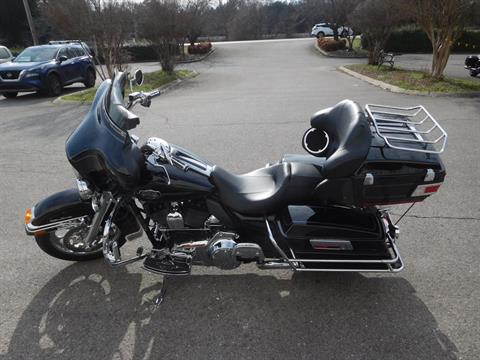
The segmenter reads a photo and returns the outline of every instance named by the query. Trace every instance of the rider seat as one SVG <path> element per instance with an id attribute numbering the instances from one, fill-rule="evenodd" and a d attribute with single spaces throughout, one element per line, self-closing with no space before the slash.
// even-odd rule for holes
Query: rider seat
<path id="1" fill-rule="evenodd" d="M 253 171 L 243 175 L 234 175 L 216 165 L 211 174 L 212 182 L 216 185 L 220 197 L 223 203 L 230 208 L 244 215 L 259 216 L 274 213 L 287 205 L 308 203 L 315 199 L 314 191 L 318 184 L 324 180 L 352 176 L 363 163 L 368 153 L 372 137 L 368 122 L 361 108 L 353 101 L 345 100 L 333 107 L 316 113 L 311 120 L 312 127 L 320 129 L 329 134 L 330 142 L 324 154 L 324 158 L 315 157 L 310 155 L 286 155 L 280 163 Z"/>

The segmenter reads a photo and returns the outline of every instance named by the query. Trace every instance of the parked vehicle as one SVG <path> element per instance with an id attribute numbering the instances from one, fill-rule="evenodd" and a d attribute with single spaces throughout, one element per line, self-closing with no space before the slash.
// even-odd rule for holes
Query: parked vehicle
<path id="1" fill-rule="evenodd" d="M 314 36 L 318 38 L 320 37 L 327 36 L 333 36 L 334 34 L 333 30 L 330 24 L 328 23 L 319 23 L 317 24 L 316 24 L 312 27 L 311 36 Z M 351 28 L 342 26 L 338 28 L 338 34 L 342 37 L 344 38 L 348 36 L 352 36 L 353 35 L 353 31 Z"/>
<path id="2" fill-rule="evenodd" d="M 472 55 L 467 57 L 465 60 L 465 67 L 469 72 L 472 77 L 476 77 L 480 72 L 480 61 L 479 56 Z"/>
<path id="3" fill-rule="evenodd" d="M 0 94 L 8 98 L 15 98 L 19 92 L 30 92 L 35 91 L 43 93 L 49 96 L 58 96 L 61 94 L 63 87 L 77 82 L 81 82 L 88 88 L 95 86 L 96 76 L 94 65 L 92 58 L 84 49 L 80 44 L 72 43 L 66 44 L 57 44 L 34 46 L 27 48 L 22 52 L 11 62 L 0 64 Z"/>
<path id="4" fill-rule="evenodd" d="M 11 52 L 8 48 L 4 46 L 0 46 L 0 64 L 3 63 L 11 61 L 14 58 Z"/>
<path id="5" fill-rule="evenodd" d="M 89 113 L 66 141 L 66 156 L 77 174 L 77 189 L 70 189 L 54 194 L 39 202 L 25 213 L 26 233 L 34 236 L 39 248 L 58 259 L 81 261 L 104 257 L 109 265 L 118 266 L 142 260 L 146 270 L 163 275 L 184 275 L 190 273 L 192 265 L 215 266 L 222 269 L 234 269 L 244 263 L 254 263 L 261 269 L 290 269 L 294 271 L 362 271 L 399 272 L 404 266 L 397 245 L 399 229 L 382 205 L 420 202 L 438 190 L 445 178 L 445 168 L 438 154 L 445 149 L 447 134 L 423 106 L 404 108 L 367 105 L 365 110 L 349 99 L 313 115 L 310 129 L 304 134 L 303 145 L 309 154 L 285 155 L 280 161 L 243 175 L 235 175 L 164 139 L 152 137 L 140 146 L 138 137 L 130 133 L 141 121 L 131 112 L 136 103 L 148 107 L 160 91 L 131 93 L 124 105 L 124 91 L 128 82 L 126 73 L 118 73 L 113 80 L 105 80 L 99 88 Z M 136 257 L 122 260 L 120 249 L 125 242 L 139 236 L 144 232 L 151 244 L 151 249 L 138 248 Z M 135 72 L 135 83 L 142 83 L 142 73 Z"/>

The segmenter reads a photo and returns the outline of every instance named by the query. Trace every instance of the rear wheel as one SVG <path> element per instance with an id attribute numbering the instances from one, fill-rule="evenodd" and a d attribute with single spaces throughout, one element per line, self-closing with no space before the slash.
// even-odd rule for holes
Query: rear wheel
<path id="1" fill-rule="evenodd" d="M 47 95 L 50 96 L 58 96 L 61 94 L 62 90 L 62 85 L 59 77 L 55 74 L 50 74 L 47 79 Z"/>
<path id="2" fill-rule="evenodd" d="M 2 93 L 2 94 L 5 98 L 12 99 L 17 97 L 18 93 L 19 92 L 4 92 L 6 93 Z"/>
<path id="3" fill-rule="evenodd" d="M 84 86 L 87 88 L 91 88 L 95 86 L 96 78 L 95 73 L 93 69 L 88 69 L 87 72 L 84 83 Z"/>

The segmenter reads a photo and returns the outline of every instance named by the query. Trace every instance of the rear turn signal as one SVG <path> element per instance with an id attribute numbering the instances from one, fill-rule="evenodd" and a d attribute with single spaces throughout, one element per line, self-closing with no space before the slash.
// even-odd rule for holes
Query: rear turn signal
<path id="1" fill-rule="evenodd" d="M 441 183 L 436 183 L 434 184 L 425 184 L 417 186 L 413 192 L 411 196 L 412 197 L 416 197 L 427 196 L 437 192 L 441 185 Z"/>

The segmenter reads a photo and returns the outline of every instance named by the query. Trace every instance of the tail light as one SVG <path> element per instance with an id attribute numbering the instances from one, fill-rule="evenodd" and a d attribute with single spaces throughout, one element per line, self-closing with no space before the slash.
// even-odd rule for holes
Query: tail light
<path id="1" fill-rule="evenodd" d="M 419 197 L 428 196 L 434 193 L 436 193 L 442 184 L 443 183 L 435 183 L 433 184 L 425 184 L 417 186 L 411 195 L 411 197 Z"/>

